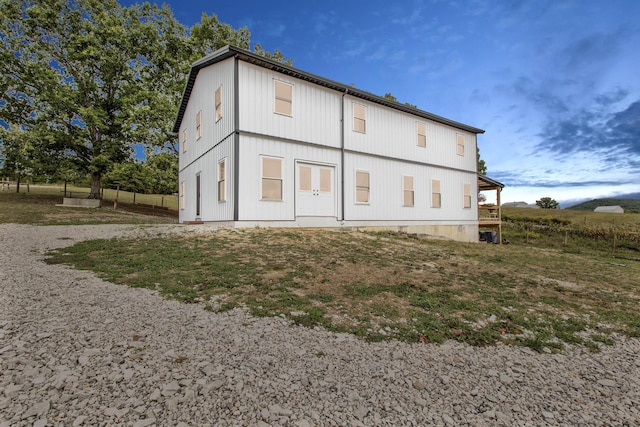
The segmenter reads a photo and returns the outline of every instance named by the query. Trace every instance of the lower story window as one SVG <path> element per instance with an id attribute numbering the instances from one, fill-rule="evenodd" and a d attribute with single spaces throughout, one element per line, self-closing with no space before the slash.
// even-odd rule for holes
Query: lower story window
<path id="1" fill-rule="evenodd" d="M 261 200 L 281 201 L 283 197 L 282 160 L 281 158 L 266 157 L 262 155 L 261 160 Z"/>
<path id="2" fill-rule="evenodd" d="M 369 203 L 370 193 L 370 176 L 368 171 L 362 171 L 358 170 L 356 173 L 356 195 L 355 202 L 357 203 L 364 204 Z"/>

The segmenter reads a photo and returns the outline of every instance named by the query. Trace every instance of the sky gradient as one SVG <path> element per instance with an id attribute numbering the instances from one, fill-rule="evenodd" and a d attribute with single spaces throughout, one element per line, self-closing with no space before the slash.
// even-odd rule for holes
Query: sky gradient
<path id="1" fill-rule="evenodd" d="M 534 202 L 541 197 L 552 197 L 565 206 L 586 199 L 640 193 L 640 0 L 547 0 L 525 1 L 477 0 L 405 0 L 398 2 L 371 0 L 304 2 L 277 1 L 207 2 L 192 0 L 167 0 L 177 18 L 188 27 L 199 21 L 202 12 L 218 15 L 221 22 L 250 29 L 252 44 L 259 43 L 268 51 L 280 49 L 296 68 L 380 95 L 390 92 L 401 102 L 415 104 L 419 108 L 487 131 L 478 138 L 482 158 L 486 161 L 489 176 L 506 184 L 501 200 Z M 123 1 L 124 6 L 135 2 Z"/>

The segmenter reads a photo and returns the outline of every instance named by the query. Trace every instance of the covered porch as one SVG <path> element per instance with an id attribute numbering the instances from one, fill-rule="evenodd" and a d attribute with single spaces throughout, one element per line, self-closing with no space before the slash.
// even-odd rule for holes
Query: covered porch
<path id="1" fill-rule="evenodd" d="M 497 234 L 497 243 L 502 244 L 501 209 L 501 191 L 505 185 L 486 176 L 478 174 L 478 193 L 482 192 L 486 194 L 487 192 L 496 191 L 496 203 L 478 204 L 478 227 L 481 234 L 488 231 L 495 231 Z"/>

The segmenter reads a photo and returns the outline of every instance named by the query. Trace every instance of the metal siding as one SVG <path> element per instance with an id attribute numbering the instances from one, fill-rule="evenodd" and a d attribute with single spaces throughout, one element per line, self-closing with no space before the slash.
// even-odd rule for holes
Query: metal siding
<path id="1" fill-rule="evenodd" d="M 230 59 L 200 70 L 193 87 L 192 93 L 186 108 L 180 131 L 180 140 L 181 144 L 182 130 L 187 128 L 187 152 L 183 153 L 180 145 L 179 158 L 179 168 L 182 170 L 233 132 L 234 121 L 233 84 L 233 63 Z M 222 118 L 216 122 L 215 117 L 215 91 L 222 84 Z M 202 110 L 202 137 L 196 141 L 196 114 Z"/>
<path id="2" fill-rule="evenodd" d="M 299 160 L 336 166 L 336 213 L 339 209 L 340 191 L 339 184 L 340 180 L 339 171 L 340 152 L 336 150 L 310 146 L 302 144 L 294 144 L 268 139 L 263 139 L 251 136 L 240 135 L 240 161 L 241 169 L 239 186 L 239 221 L 246 221 L 265 220 L 270 221 L 291 221 L 295 219 L 295 162 Z M 262 155 L 283 159 L 283 201 L 260 201 L 261 172 L 260 159 Z"/>
<path id="3" fill-rule="evenodd" d="M 185 182 L 185 209 L 180 212 L 179 222 L 190 221 L 196 219 L 195 176 L 200 172 L 201 180 L 201 211 L 200 220 L 205 221 L 233 221 L 233 190 L 234 186 L 233 165 L 233 138 L 229 137 L 206 154 L 195 161 L 179 173 L 180 182 Z M 227 200 L 223 202 L 217 202 L 217 164 L 222 158 L 226 158 L 226 194 Z"/>
<path id="4" fill-rule="evenodd" d="M 437 167 L 386 159 L 378 157 L 348 153 L 345 156 L 345 220 L 354 221 L 362 220 L 379 221 L 416 221 L 420 220 L 449 221 L 472 221 L 477 220 L 475 210 L 477 205 L 475 173 L 471 172 L 465 173 Z M 365 170 L 370 172 L 370 203 L 367 205 L 355 204 L 355 170 Z M 414 176 L 414 207 L 402 206 L 402 175 Z M 441 182 L 442 208 L 431 208 L 431 179 L 439 179 Z M 472 184 L 472 209 L 463 209 L 463 183 Z"/>
<path id="5" fill-rule="evenodd" d="M 403 159 L 422 162 L 429 164 L 471 171 L 476 171 L 476 164 L 475 135 L 467 132 L 421 118 L 373 103 L 345 95 L 344 105 L 345 115 L 345 149 L 399 159 Z M 366 106 L 366 134 L 353 131 L 353 103 Z M 426 134 L 426 147 L 418 147 L 417 142 L 416 122 L 424 123 Z M 465 141 L 465 156 L 459 156 L 456 152 L 456 134 L 464 135 Z"/>
<path id="6" fill-rule="evenodd" d="M 341 94 L 337 92 L 310 83 L 261 68 L 244 62 L 239 62 L 239 76 L 240 130 L 274 137 L 294 140 L 335 147 L 340 147 L 340 110 Z M 274 113 L 274 99 L 275 95 L 274 80 L 279 80 L 293 85 L 292 100 L 292 115 L 288 116 Z"/>

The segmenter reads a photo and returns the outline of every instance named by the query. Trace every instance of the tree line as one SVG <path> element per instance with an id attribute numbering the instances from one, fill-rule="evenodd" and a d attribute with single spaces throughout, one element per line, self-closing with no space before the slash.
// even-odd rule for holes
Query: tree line
<path id="1" fill-rule="evenodd" d="M 219 21 L 216 15 L 202 14 L 200 22 L 190 27 L 180 24 L 167 4 L 159 6 L 146 3 L 123 7 L 115 0 L 0 0 L 0 173 L 18 180 L 27 176 L 48 181 L 68 180 L 80 176 L 89 177 L 92 197 L 98 197 L 103 180 L 113 184 L 119 183 L 132 190 L 168 193 L 177 191 L 177 139 L 172 129 L 191 63 L 207 54 L 228 44 L 251 50 L 250 33 L 246 27 L 237 29 Z M 252 51 L 280 62 L 288 62 L 280 51 L 268 52 L 256 43 Z M 142 163 L 134 159 L 135 146 L 144 147 L 147 159 Z"/>

